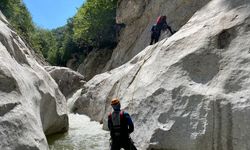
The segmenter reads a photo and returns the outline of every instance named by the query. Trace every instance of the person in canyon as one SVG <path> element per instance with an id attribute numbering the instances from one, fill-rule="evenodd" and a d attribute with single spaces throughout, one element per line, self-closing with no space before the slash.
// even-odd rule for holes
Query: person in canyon
<path id="1" fill-rule="evenodd" d="M 151 29 L 151 40 L 150 45 L 151 45 L 158 42 L 161 34 L 162 29 L 164 32 L 167 28 L 169 30 L 172 35 L 176 32 L 174 31 L 173 31 L 171 27 L 167 24 L 166 19 L 168 17 L 164 16 L 159 16 L 157 20 L 156 24 L 153 25 Z"/>
<path id="2" fill-rule="evenodd" d="M 113 109 L 113 112 L 108 114 L 108 127 L 110 131 L 111 139 L 111 150 L 119 150 L 122 148 L 124 148 L 126 150 L 137 150 L 133 143 L 132 139 L 130 137 L 130 132 L 131 134 L 134 130 L 134 126 L 132 120 L 130 116 L 127 112 L 121 111 L 121 107 L 120 102 L 118 98 L 114 98 L 111 102 L 111 105 Z"/>

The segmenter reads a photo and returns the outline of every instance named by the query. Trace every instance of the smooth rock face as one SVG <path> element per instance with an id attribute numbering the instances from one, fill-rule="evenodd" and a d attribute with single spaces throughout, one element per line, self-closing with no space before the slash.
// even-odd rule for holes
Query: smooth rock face
<path id="1" fill-rule="evenodd" d="M 250 0 L 212 0 L 200 10 L 174 35 L 167 39 L 164 39 L 155 45 L 149 46 L 127 63 L 111 71 L 96 76 L 84 85 L 81 95 L 75 103 L 74 109 L 76 112 L 88 114 L 92 119 L 106 123 L 107 117 L 107 113 L 111 111 L 110 102 L 112 97 L 120 97 L 123 108 L 130 113 L 135 124 L 135 130 L 132 137 L 135 141 L 138 148 L 143 150 L 147 149 L 152 150 L 168 149 L 175 150 L 250 150 L 250 101 L 249 97 L 250 89 L 250 17 Z"/>
<path id="2" fill-rule="evenodd" d="M 211 0 L 185 0 L 187 1 L 181 0 L 119 0 L 118 4 L 116 21 L 120 26 L 120 32 L 116 35 L 119 35 L 118 40 L 119 42 L 117 46 L 114 50 L 108 49 L 103 49 L 92 51 L 87 57 L 83 63 L 78 67 L 77 71 L 84 75 L 87 81 L 96 75 L 115 68 L 125 63 L 131 59 L 149 45 L 150 41 L 150 30 L 152 26 L 156 21 L 157 17 L 161 15 L 167 15 L 167 21 L 171 27 L 172 26 L 173 30 L 177 30 L 187 22 L 196 11 Z M 162 33 L 161 40 L 171 35 L 169 31 Z M 74 64 L 74 58 L 68 62 L 67 67 L 73 68 Z"/>
<path id="3" fill-rule="evenodd" d="M 48 66 L 44 66 L 45 70 L 48 71 L 53 78 L 56 82 L 58 84 L 59 88 L 66 98 L 70 97 L 79 89 L 83 86 L 85 82 L 84 80 L 84 76 L 83 76 L 77 72 L 74 71 L 68 68 L 64 67 Z"/>
<path id="4" fill-rule="evenodd" d="M 84 61 L 78 68 L 77 71 L 83 75 L 84 75 L 85 79 L 86 80 L 88 81 L 89 80 L 94 76 L 96 75 L 104 72 L 104 69 L 106 64 L 109 60 L 111 57 L 112 53 L 112 49 L 100 49 L 90 52 L 90 53 Z"/>
<path id="5" fill-rule="evenodd" d="M 162 15 L 166 15 L 168 24 L 172 27 L 173 30 L 177 30 L 181 27 L 191 18 L 193 14 L 203 6 L 211 0 L 119 0 L 118 3 L 117 15 L 116 20 L 118 24 L 125 24 L 125 28 L 121 29 L 120 35 L 119 42 L 117 46 L 113 51 L 112 57 L 105 67 L 105 70 L 109 70 L 117 67 L 123 64 L 131 59 L 149 45 L 151 33 L 150 32 L 151 28 L 156 21 L 157 17 Z M 161 39 L 168 37 L 171 35 L 169 31 L 165 32 L 162 32 Z"/>
<path id="6" fill-rule="evenodd" d="M 8 26 L 10 26 L 4 16 L 0 12 L 0 100 L 0 150 L 32 150 L 39 149 L 43 150 L 48 149 L 48 146 L 45 134 L 49 134 L 66 131 L 68 127 L 68 118 L 65 98 L 59 90 L 57 85 L 51 77 L 35 60 L 29 49 L 16 33 Z"/>

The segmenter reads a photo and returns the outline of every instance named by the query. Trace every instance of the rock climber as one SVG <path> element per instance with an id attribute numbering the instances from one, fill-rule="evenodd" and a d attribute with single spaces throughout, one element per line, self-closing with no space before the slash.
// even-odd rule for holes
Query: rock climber
<path id="1" fill-rule="evenodd" d="M 111 150 L 119 150 L 122 148 L 124 148 L 126 150 L 137 150 L 133 143 L 132 139 L 130 137 L 130 132 L 131 134 L 134 130 L 134 126 L 132 120 L 130 116 L 127 112 L 121 111 L 120 108 L 121 107 L 120 102 L 118 98 L 114 98 L 111 102 L 111 105 L 113 109 L 113 112 L 108 115 L 108 127 L 110 131 L 111 139 Z"/>
<path id="2" fill-rule="evenodd" d="M 165 16 L 159 16 L 157 20 L 156 24 L 153 25 L 151 29 L 151 40 L 150 45 L 151 45 L 158 42 L 161 34 L 162 29 L 164 32 L 167 28 L 173 36 L 174 32 L 175 33 L 167 23 L 166 20 L 167 17 Z"/>

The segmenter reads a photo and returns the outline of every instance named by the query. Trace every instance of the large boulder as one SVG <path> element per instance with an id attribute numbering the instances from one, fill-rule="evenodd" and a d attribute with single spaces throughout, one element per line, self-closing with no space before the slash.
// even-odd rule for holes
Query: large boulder
<path id="1" fill-rule="evenodd" d="M 43 150 L 48 149 L 47 141 L 45 136 L 54 133 L 67 131 L 68 127 L 68 118 L 65 98 L 61 93 L 56 83 L 51 77 L 36 61 L 28 48 L 18 35 L 11 29 L 9 24 L 0 11 L 0 100 L 0 149 L 7 150 L 21 149 L 19 150 L 27 149 L 34 150 L 39 149 Z"/>
<path id="2" fill-rule="evenodd" d="M 69 68 L 64 67 L 50 66 L 44 66 L 45 70 L 48 71 L 53 78 L 56 82 L 58 84 L 59 88 L 66 98 L 67 98 L 71 97 L 74 93 L 84 85 L 85 81 L 84 76 L 83 76 L 79 73 L 74 71 Z"/>
<path id="3" fill-rule="evenodd" d="M 158 150 L 162 149 L 185 150 L 246 150 L 250 149 L 250 121 L 249 117 L 250 113 L 250 101 L 249 97 L 250 87 L 250 1 L 242 0 L 213 0 L 196 12 L 190 20 L 174 35 L 167 39 L 164 39 L 155 45 L 149 46 L 127 63 L 113 70 L 96 76 L 88 82 L 82 90 L 80 96 L 76 101 L 74 107 L 74 111 L 87 114 L 93 119 L 102 122 L 106 123 L 107 117 L 107 113 L 112 110 L 110 106 L 110 99 L 114 97 L 120 97 L 123 108 L 130 113 L 135 124 L 135 130 L 132 136 L 136 143 L 139 149 Z M 166 5 L 162 3 L 162 10 Z M 151 1 L 151 3 L 157 3 L 158 1 Z M 191 1 L 183 1 L 187 3 Z"/>
<path id="4" fill-rule="evenodd" d="M 112 57 L 105 67 L 105 70 L 109 70 L 117 67 L 123 64 L 131 59 L 149 45 L 150 41 L 150 30 L 152 26 L 156 21 L 157 17 L 161 15 L 166 15 L 168 24 L 175 30 L 177 30 L 181 27 L 191 18 L 193 14 L 203 6 L 211 0 L 119 0 L 118 2 L 117 15 L 116 20 L 118 24 L 124 24 L 126 28 L 122 28 L 120 33 L 119 42 L 117 46 L 113 51 Z M 161 39 L 163 39 L 171 35 L 168 31 L 162 34 Z"/>

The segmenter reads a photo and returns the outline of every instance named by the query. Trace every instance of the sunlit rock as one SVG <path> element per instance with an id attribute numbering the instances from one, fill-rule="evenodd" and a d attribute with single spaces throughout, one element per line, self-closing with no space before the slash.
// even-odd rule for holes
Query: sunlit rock
<path id="1" fill-rule="evenodd" d="M 193 14 L 203 6 L 211 0 L 119 0 L 118 3 L 117 15 L 116 20 L 118 24 L 123 25 L 119 34 L 119 42 L 117 46 L 113 51 L 112 56 L 110 60 L 104 69 L 109 70 L 115 68 L 125 63 L 131 59 L 149 45 L 150 41 L 150 33 L 151 27 L 155 24 L 157 17 L 162 15 L 166 15 L 168 24 L 172 27 L 173 30 L 178 30 L 191 18 Z M 161 33 L 161 40 L 171 35 L 169 31 Z"/>
<path id="2" fill-rule="evenodd" d="M 112 110 L 110 106 L 110 98 L 117 97 L 121 99 L 122 107 L 131 114 L 135 124 L 135 131 L 132 135 L 139 149 L 158 150 L 162 149 L 185 150 L 246 150 L 250 149 L 250 121 L 249 117 L 250 111 L 250 101 L 249 97 L 250 89 L 250 18 L 250 1 L 246 0 L 213 0 L 195 13 L 191 19 L 174 35 L 146 48 L 127 63 L 117 68 L 105 73 L 96 76 L 84 85 L 81 95 L 75 103 L 74 108 L 75 112 L 83 113 L 89 115 L 92 119 L 103 122 L 106 128 L 107 113 Z M 125 8 L 125 6 L 132 6 L 136 9 L 142 6 L 136 6 L 136 1 L 129 1 L 121 1 L 120 5 Z M 160 8 L 167 10 L 168 7 L 173 7 L 175 1 L 162 1 Z M 137 14 L 131 14 L 131 19 L 126 17 L 121 20 L 129 21 L 134 18 L 138 18 Z M 161 1 L 149 1 L 150 5 L 146 3 L 144 8 Z M 140 19 L 134 19 L 135 24 L 140 28 Z M 123 56 L 121 51 L 113 60 L 120 61 L 118 57 Z M 181 1 L 186 4 L 190 4 L 192 1 Z M 142 13 L 141 11 L 135 10 L 131 10 L 131 12 Z M 136 32 L 132 30 L 128 25 L 127 30 L 131 32 Z M 191 10 L 192 5 L 183 10 Z M 170 24 L 176 20 L 169 18 Z M 119 44 L 129 45 L 126 41 Z M 156 17 L 160 11 L 157 12 L 152 18 Z M 151 7 L 151 9 L 158 9 L 158 7 Z M 204 1 L 199 1 L 201 6 Z M 130 35 L 125 38 L 130 40 Z M 149 33 L 143 30 L 144 34 Z M 118 53 L 118 50 L 112 54 Z M 133 40 L 136 43 L 141 43 Z"/>
<path id="3" fill-rule="evenodd" d="M 54 133 L 67 131 L 68 127 L 68 118 L 65 98 L 61 93 L 57 85 L 51 77 L 37 62 L 23 41 L 11 28 L 4 16 L 0 12 L 0 142 L 0 150 L 6 150 L 39 149 L 43 150 L 48 149 L 47 141 L 45 135 Z"/>
<path id="4" fill-rule="evenodd" d="M 85 82 L 84 80 L 84 76 L 83 76 L 77 72 L 74 71 L 68 68 L 64 67 L 48 66 L 44 66 L 45 70 L 47 70 L 56 82 L 58 84 L 59 88 L 66 98 L 71 97 L 76 91 L 82 87 Z"/>

